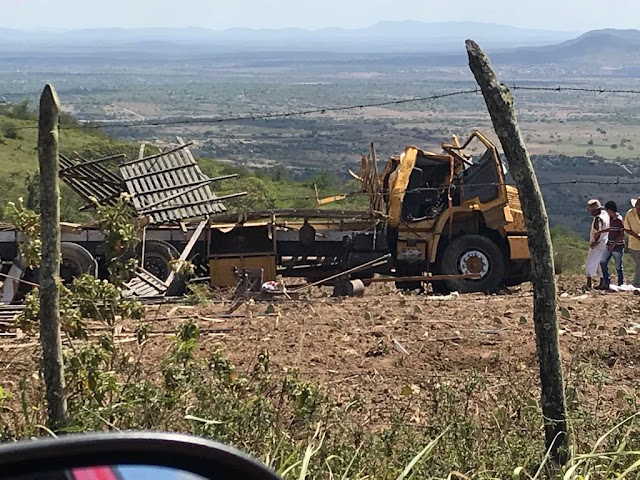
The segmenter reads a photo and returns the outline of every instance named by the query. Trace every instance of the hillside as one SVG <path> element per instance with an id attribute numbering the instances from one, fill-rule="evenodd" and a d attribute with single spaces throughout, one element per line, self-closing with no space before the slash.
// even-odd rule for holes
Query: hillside
<path id="1" fill-rule="evenodd" d="M 3 207 L 0 211 L 1 217 L 6 203 L 26 194 L 29 181 L 38 170 L 37 149 L 37 123 L 34 113 L 28 108 L 28 104 L 24 103 L 10 108 L 0 105 L 0 184 L 0 203 Z M 120 153 L 131 155 L 136 151 L 135 146 L 104 136 L 100 132 L 87 130 L 83 131 L 67 128 L 73 124 L 73 120 L 63 117 L 65 125 L 60 132 L 61 153 L 70 156 L 78 154 L 86 158 L 93 158 Z M 67 220 L 85 219 L 77 211 L 82 205 L 80 198 L 68 189 L 63 187 L 62 217 Z"/>
<path id="2" fill-rule="evenodd" d="M 320 195 L 332 195 L 339 192 L 341 185 L 328 173 L 322 173 L 306 182 L 295 182 L 289 178 L 286 169 L 275 168 L 263 173 L 255 173 L 241 167 L 219 162 L 206 158 L 199 158 L 199 164 L 205 173 L 212 177 L 237 174 L 238 178 L 214 184 L 214 190 L 220 195 L 246 191 L 248 196 L 224 202 L 230 211 L 242 211 L 272 208 L 311 207 L 315 205 L 315 189 L 312 185 L 317 184 Z M 38 166 L 37 153 L 37 124 L 34 113 L 24 103 L 10 109 L 0 107 L 0 183 L 0 204 L 4 206 L 22 196 L 28 196 L 29 186 L 36 187 Z M 117 140 L 96 130 L 78 129 L 73 118 L 64 118 L 60 134 L 61 153 L 71 157 L 79 155 L 89 159 L 123 153 L 129 158 L 136 158 L 139 148 L 137 144 Z M 64 221 L 80 221 L 88 219 L 89 214 L 78 211 L 85 203 L 72 191 L 63 184 L 61 212 Z M 341 207 L 354 206 L 363 199 L 359 198 L 348 202 L 342 202 Z M 0 208 L 0 219 L 4 212 Z"/>
<path id="3" fill-rule="evenodd" d="M 640 64 L 640 30 L 630 29 L 631 30 L 601 29 L 587 32 L 576 38 L 559 43 L 541 47 L 534 47 L 520 48 L 513 51 L 500 53 L 494 56 L 495 60 L 503 63 L 514 64 L 543 63 L 552 63 L 559 64 L 564 63 L 589 64 L 604 66 L 617 69 Z"/>

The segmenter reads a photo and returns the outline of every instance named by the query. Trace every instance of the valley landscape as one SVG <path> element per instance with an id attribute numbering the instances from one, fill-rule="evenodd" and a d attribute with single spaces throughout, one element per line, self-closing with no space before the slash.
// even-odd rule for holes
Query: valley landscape
<path id="1" fill-rule="evenodd" d="M 467 65 L 464 40 L 471 37 L 487 50 L 502 81 L 512 88 L 518 119 L 541 186 L 552 229 L 558 285 L 558 316 L 569 420 L 574 431 L 574 463 L 554 470 L 545 451 L 531 283 L 490 294 L 419 295 L 398 291 L 389 284 L 370 286 L 361 298 L 334 299 L 328 287 L 311 288 L 299 298 L 266 302 L 231 300 L 232 292 L 193 285 L 179 303 L 146 304 L 141 311 L 114 310 L 112 323 L 104 319 L 75 319 L 63 329 L 70 406 L 76 431 L 148 429 L 186 432 L 226 442 L 255 455 L 286 478 L 405 479 L 635 478 L 640 438 L 637 381 L 640 309 L 632 292 L 583 292 L 583 268 L 590 218 L 585 210 L 588 199 L 616 200 L 623 214 L 640 194 L 640 30 L 563 31 L 521 28 L 478 22 L 381 22 L 368 28 L 282 29 L 128 28 L 40 31 L 0 28 L 0 201 L 5 204 L 24 196 L 27 206 L 37 208 L 37 101 L 45 83 L 54 84 L 62 100 L 60 152 L 90 159 L 122 152 L 135 159 L 140 143 L 161 148 L 178 136 L 190 141 L 203 172 L 211 176 L 239 174 L 216 189 L 220 195 L 246 190 L 248 196 L 224 202 L 233 213 L 276 208 L 317 208 L 316 198 L 359 190 L 351 175 L 374 141 L 380 166 L 410 144 L 438 153 L 441 144 L 479 129 L 499 146 L 486 106 Z M 41 435 L 46 420 L 36 328 L 24 315 L 0 321 L 0 433 L 6 442 Z M 62 220 L 81 222 L 93 219 L 73 192 L 63 186 Z M 356 195 L 321 208 L 366 208 L 366 198 Z M 626 258 L 627 277 L 634 270 Z"/>
<path id="2" fill-rule="evenodd" d="M 103 122 L 105 133 L 123 140 L 163 143 L 177 134 L 194 141 L 200 156 L 266 173 L 284 168 L 293 179 L 306 180 L 328 171 L 340 188 L 371 142 L 375 142 L 381 159 L 401 152 L 408 144 L 435 151 L 455 134 L 464 139 L 473 129 L 481 129 L 496 141 L 481 95 L 472 93 L 426 101 L 261 120 L 232 120 L 236 117 L 256 116 L 420 98 L 476 89 L 466 65 L 463 42 L 467 30 L 495 45 L 497 36 L 535 38 L 542 43 L 550 34 L 514 31 L 505 27 L 473 24 L 413 25 L 404 36 L 389 42 L 390 47 L 406 46 L 409 52 L 369 52 L 347 34 L 374 48 L 378 44 L 364 41 L 404 29 L 403 22 L 332 36 L 346 52 L 328 53 L 319 39 L 304 51 L 279 50 L 283 43 L 313 42 L 313 32 L 228 32 L 154 31 L 73 32 L 54 40 L 45 38 L 39 51 L 38 40 L 8 42 L 19 35 L 4 31 L 0 59 L 6 67 L 0 74 L 0 99 L 6 102 L 30 101 L 33 106 L 44 82 L 53 82 L 61 95 L 64 110 L 82 122 Z M 605 30 L 587 33 L 552 46 L 489 49 L 503 81 L 513 87 L 520 122 L 529 148 L 536 161 L 553 225 L 565 225 L 584 236 L 584 203 L 590 195 L 611 198 L 626 206 L 637 174 L 635 134 L 640 112 L 640 95 L 632 93 L 604 93 L 574 91 L 516 90 L 520 87 L 552 88 L 564 85 L 577 88 L 632 91 L 637 88 L 640 60 L 634 56 L 640 41 L 640 32 Z M 242 44 L 227 52 L 221 39 L 231 42 L 241 37 L 263 39 L 263 51 L 242 51 Z M 428 50 L 441 31 L 453 31 L 437 52 Z M 547 185 L 572 181 L 577 185 Z M 186 123 L 162 126 L 165 121 Z M 108 33 L 111 42 L 99 42 Z M 30 167 L 20 162 L 19 170 Z"/>

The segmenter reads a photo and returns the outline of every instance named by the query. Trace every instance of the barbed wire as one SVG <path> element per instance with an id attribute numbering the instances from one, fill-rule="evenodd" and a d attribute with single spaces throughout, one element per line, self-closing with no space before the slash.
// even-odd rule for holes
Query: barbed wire
<path id="1" fill-rule="evenodd" d="M 457 96 L 479 94 L 481 90 L 477 87 L 472 89 L 460 90 L 427 96 L 404 99 L 396 99 L 378 102 L 360 103 L 341 106 L 326 106 L 294 111 L 266 113 L 262 114 L 242 114 L 223 117 L 160 118 L 137 121 L 109 121 L 91 122 L 77 126 L 66 125 L 59 127 L 63 130 L 97 129 L 106 128 L 124 128 L 185 125 L 194 124 L 214 124 L 247 121 L 254 121 L 286 118 L 333 112 L 341 112 L 362 109 L 424 102 Z M 516 85 L 510 86 L 506 84 L 511 90 L 551 92 L 578 92 L 604 94 L 640 94 L 640 90 L 628 89 L 614 89 L 587 87 L 561 86 L 524 86 Z M 37 126 L 15 127 L 19 130 L 37 129 Z"/>
<path id="2" fill-rule="evenodd" d="M 628 89 L 610 89 L 587 87 L 568 87 L 558 86 L 550 87 L 520 86 L 515 84 L 512 86 L 506 85 L 512 90 L 544 91 L 560 92 L 567 91 L 579 92 L 596 93 L 602 94 L 604 93 L 621 94 L 640 94 L 640 90 Z"/>
<path id="3" fill-rule="evenodd" d="M 407 99 L 397 99 L 379 102 L 353 104 L 341 106 L 328 106 L 294 111 L 259 114 L 244 114 L 221 117 L 166 118 L 127 122 L 109 121 L 93 122 L 77 126 L 60 126 L 61 130 L 93 129 L 108 128 L 124 128 L 197 124 L 214 124 L 245 121 L 254 121 L 303 116 L 333 112 L 338 112 L 388 106 L 398 106 L 404 104 L 424 102 L 455 96 L 477 94 L 480 89 L 461 90 L 421 97 L 415 97 Z M 37 126 L 23 126 L 16 129 L 37 129 Z"/>
<path id="4" fill-rule="evenodd" d="M 617 181 L 613 182 L 585 180 L 574 179 L 574 180 L 559 181 L 539 182 L 540 187 L 549 186 L 580 185 L 619 186 L 638 186 L 638 182 L 625 182 Z M 372 193 L 360 191 L 329 193 L 322 195 L 328 197 L 341 197 L 343 196 L 347 198 L 365 196 L 381 196 L 390 195 L 392 192 L 388 190 L 383 190 L 376 193 Z M 440 192 L 446 192 L 448 189 L 448 185 L 438 187 L 421 187 L 405 190 L 402 194 L 413 193 Z M 317 200 L 318 196 L 312 194 L 304 196 L 279 197 L 267 198 L 268 201 L 274 202 L 304 200 Z M 467 184 L 468 187 L 487 187 L 494 186 L 498 187 L 509 186 L 515 187 L 514 184 L 499 182 L 490 182 L 488 183 L 479 183 Z M 462 183 L 460 184 L 452 185 L 452 191 L 457 190 L 466 185 Z M 324 198 L 320 195 L 320 199 Z"/>

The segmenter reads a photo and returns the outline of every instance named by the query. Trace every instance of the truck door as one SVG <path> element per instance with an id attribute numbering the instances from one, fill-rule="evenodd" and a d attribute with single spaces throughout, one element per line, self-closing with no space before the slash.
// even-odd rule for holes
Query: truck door
<path id="1" fill-rule="evenodd" d="M 508 203 L 508 197 L 504 174 L 504 168 L 495 146 L 478 132 L 473 136 L 479 139 L 485 145 L 486 149 L 482 156 L 466 168 L 461 177 L 461 195 L 462 203 L 483 213 L 488 228 L 496 229 L 514 221 Z"/>

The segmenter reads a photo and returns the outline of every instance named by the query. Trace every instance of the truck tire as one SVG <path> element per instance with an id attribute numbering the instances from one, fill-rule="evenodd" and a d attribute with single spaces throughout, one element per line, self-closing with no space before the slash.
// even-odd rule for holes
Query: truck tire
<path id="1" fill-rule="evenodd" d="M 90 252 L 81 245 L 71 242 L 61 242 L 60 246 L 61 252 L 61 260 L 60 275 L 64 283 L 68 284 L 72 282 L 74 278 L 77 278 L 85 274 L 96 276 L 98 268 L 97 261 Z"/>
<path id="2" fill-rule="evenodd" d="M 145 241 L 144 256 L 144 265 L 141 265 L 143 268 L 154 275 L 162 281 L 167 280 L 171 271 L 171 262 L 178 259 L 180 255 L 177 249 L 169 243 L 159 240 L 149 239 Z M 142 258 L 142 243 L 137 245 L 136 256 L 140 262 Z"/>
<path id="3" fill-rule="evenodd" d="M 441 264 L 441 273 L 446 275 L 465 274 L 481 274 L 481 279 L 448 279 L 443 282 L 450 291 L 457 291 L 461 293 L 482 292 L 493 292 L 497 290 L 503 285 L 505 277 L 505 261 L 503 253 L 495 243 L 485 236 L 473 234 L 469 234 L 454 239 L 448 246 L 444 252 Z"/>

